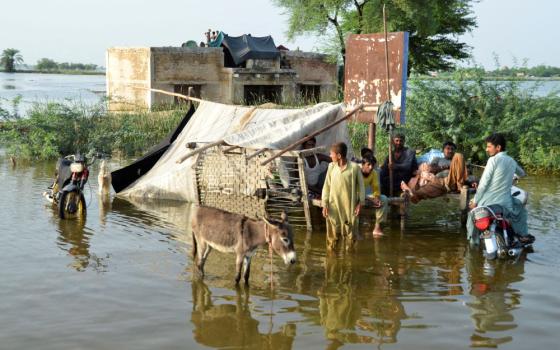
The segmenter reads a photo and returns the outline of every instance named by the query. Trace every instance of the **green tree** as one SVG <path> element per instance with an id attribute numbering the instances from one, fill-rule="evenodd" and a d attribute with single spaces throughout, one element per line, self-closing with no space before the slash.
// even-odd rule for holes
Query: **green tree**
<path id="1" fill-rule="evenodd" d="M 14 72 L 15 70 L 15 65 L 17 64 L 21 64 L 23 63 L 23 59 L 21 54 L 19 50 L 11 48 L 9 48 L 4 50 L 0 58 L 0 65 L 3 66 L 5 71 L 8 72 Z"/>
<path id="2" fill-rule="evenodd" d="M 411 94 L 407 101 L 407 123 L 405 127 L 408 143 L 421 151 L 431 148 L 440 148 L 443 141 L 452 140 L 458 145 L 459 151 L 475 164 L 484 164 L 486 158 L 484 138 L 494 132 L 500 132 L 506 135 L 508 142 L 507 149 L 509 154 L 519 160 L 527 169 L 548 172 L 560 172 L 560 142 L 557 136 L 560 132 L 560 97 L 553 94 L 542 96 L 535 94 L 539 87 L 538 82 L 530 87 L 521 85 L 521 80 L 514 79 L 506 81 L 487 80 L 482 70 L 461 70 L 454 73 L 449 81 L 421 80 L 410 80 Z"/>
<path id="3" fill-rule="evenodd" d="M 383 32 L 383 23 L 382 6 L 386 5 L 388 31 L 406 31 L 410 33 L 409 41 L 410 63 L 409 68 L 421 74 L 434 70 L 451 70 L 454 66 L 452 61 L 469 57 L 469 47 L 459 40 L 459 36 L 473 29 L 477 24 L 472 12 L 472 3 L 476 0 L 360 0 L 311 0 L 307 1 L 295 0 L 274 0 L 275 4 L 284 9 L 290 18 L 287 33 L 290 40 L 299 35 L 312 34 L 323 36 L 329 30 L 334 30 L 334 38 L 329 38 L 331 47 L 334 40 L 344 63 L 345 53 L 345 39 L 348 34 Z"/>
<path id="4" fill-rule="evenodd" d="M 41 58 L 37 63 L 35 67 L 38 70 L 47 70 L 45 71 L 53 70 L 57 70 L 59 67 L 58 63 L 51 59 L 45 58 Z"/>

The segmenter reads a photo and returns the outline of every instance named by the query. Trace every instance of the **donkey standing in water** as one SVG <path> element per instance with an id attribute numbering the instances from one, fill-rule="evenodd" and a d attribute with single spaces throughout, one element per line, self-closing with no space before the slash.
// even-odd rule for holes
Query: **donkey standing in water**
<path id="1" fill-rule="evenodd" d="M 283 259 L 286 265 L 296 263 L 296 254 L 294 249 L 292 228 L 288 222 L 286 212 L 282 213 L 281 221 L 263 219 L 259 220 L 250 219 L 242 215 L 226 212 L 218 209 L 206 207 L 196 207 L 191 220 L 193 240 L 193 259 L 200 273 L 204 276 L 204 264 L 212 248 L 222 252 L 236 253 L 236 284 L 238 284 L 241 278 L 242 265 L 245 265 L 244 276 L 245 284 L 248 284 L 251 259 L 256 249 L 260 246 L 267 244 Z"/>

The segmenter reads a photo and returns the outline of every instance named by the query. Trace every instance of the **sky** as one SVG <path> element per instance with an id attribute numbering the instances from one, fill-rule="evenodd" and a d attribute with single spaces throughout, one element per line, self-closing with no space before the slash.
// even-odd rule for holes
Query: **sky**
<path id="1" fill-rule="evenodd" d="M 286 38 L 287 16 L 269 0 L 216 0 L 210 1 L 188 0 L 29 0 L 3 2 L 0 13 L 0 50 L 7 48 L 19 49 L 26 63 L 35 64 L 38 59 L 45 57 L 60 62 L 75 62 L 105 65 L 105 50 L 110 47 L 178 46 L 188 40 L 202 41 L 207 28 L 218 29 L 235 36 L 247 33 L 257 36 L 272 35 L 277 45 L 282 44 L 291 49 L 299 48 L 308 51 L 320 49 L 321 37 L 301 37 L 290 43 Z M 527 58 L 529 67 L 540 64 L 560 66 L 560 32 L 555 27 L 560 11 L 560 0 L 483 0 L 473 6 L 479 27 L 460 38 L 473 47 L 473 60 L 489 69 L 495 68 L 494 54 L 499 56 L 500 65 L 513 65 L 516 59 L 519 65 Z"/>

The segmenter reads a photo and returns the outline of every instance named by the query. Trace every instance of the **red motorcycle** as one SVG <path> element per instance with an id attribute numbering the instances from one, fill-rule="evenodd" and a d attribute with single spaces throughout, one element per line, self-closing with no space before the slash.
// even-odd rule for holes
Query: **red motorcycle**
<path id="1" fill-rule="evenodd" d="M 518 256 L 524 248 L 531 246 L 535 239 L 533 235 L 521 236 L 515 233 L 509 221 L 504 216 L 504 209 L 499 205 L 484 206 L 473 208 L 474 223 L 475 227 L 482 232 L 480 237 L 484 244 L 485 255 L 487 259 L 514 257 Z"/>
<path id="2" fill-rule="evenodd" d="M 57 206 L 60 219 L 83 218 L 86 216 L 86 202 L 84 196 L 84 189 L 89 177 L 89 171 L 88 167 L 94 163 L 97 155 L 93 156 L 91 162 L 87 162 L 85 157 L 79 154 L 71 155 L 59 159 L 56 166 L 55 180 L 49 190 L 43 194 L 48 200 Z"/>

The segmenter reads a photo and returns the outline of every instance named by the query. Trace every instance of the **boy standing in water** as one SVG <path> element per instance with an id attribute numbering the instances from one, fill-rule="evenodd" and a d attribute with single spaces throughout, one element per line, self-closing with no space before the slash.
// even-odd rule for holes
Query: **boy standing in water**
<path id="1" fill-rule="evenodd" d="M 327 249 L 333 250 L 337 242 L 342 237 L 347 240 L 347 247 L 353 246 L 359 234 L 359 215 L 361 208 L 365 202 L 364 182 L 359 165 L 347 160 L 347 146 L 343 143 L 336 143 L 331 146 L 330 153 L 332 163 L 329 165 L 322 193 L 322 197 L 323 215 L 326 219 L 327 233 Z"/>

